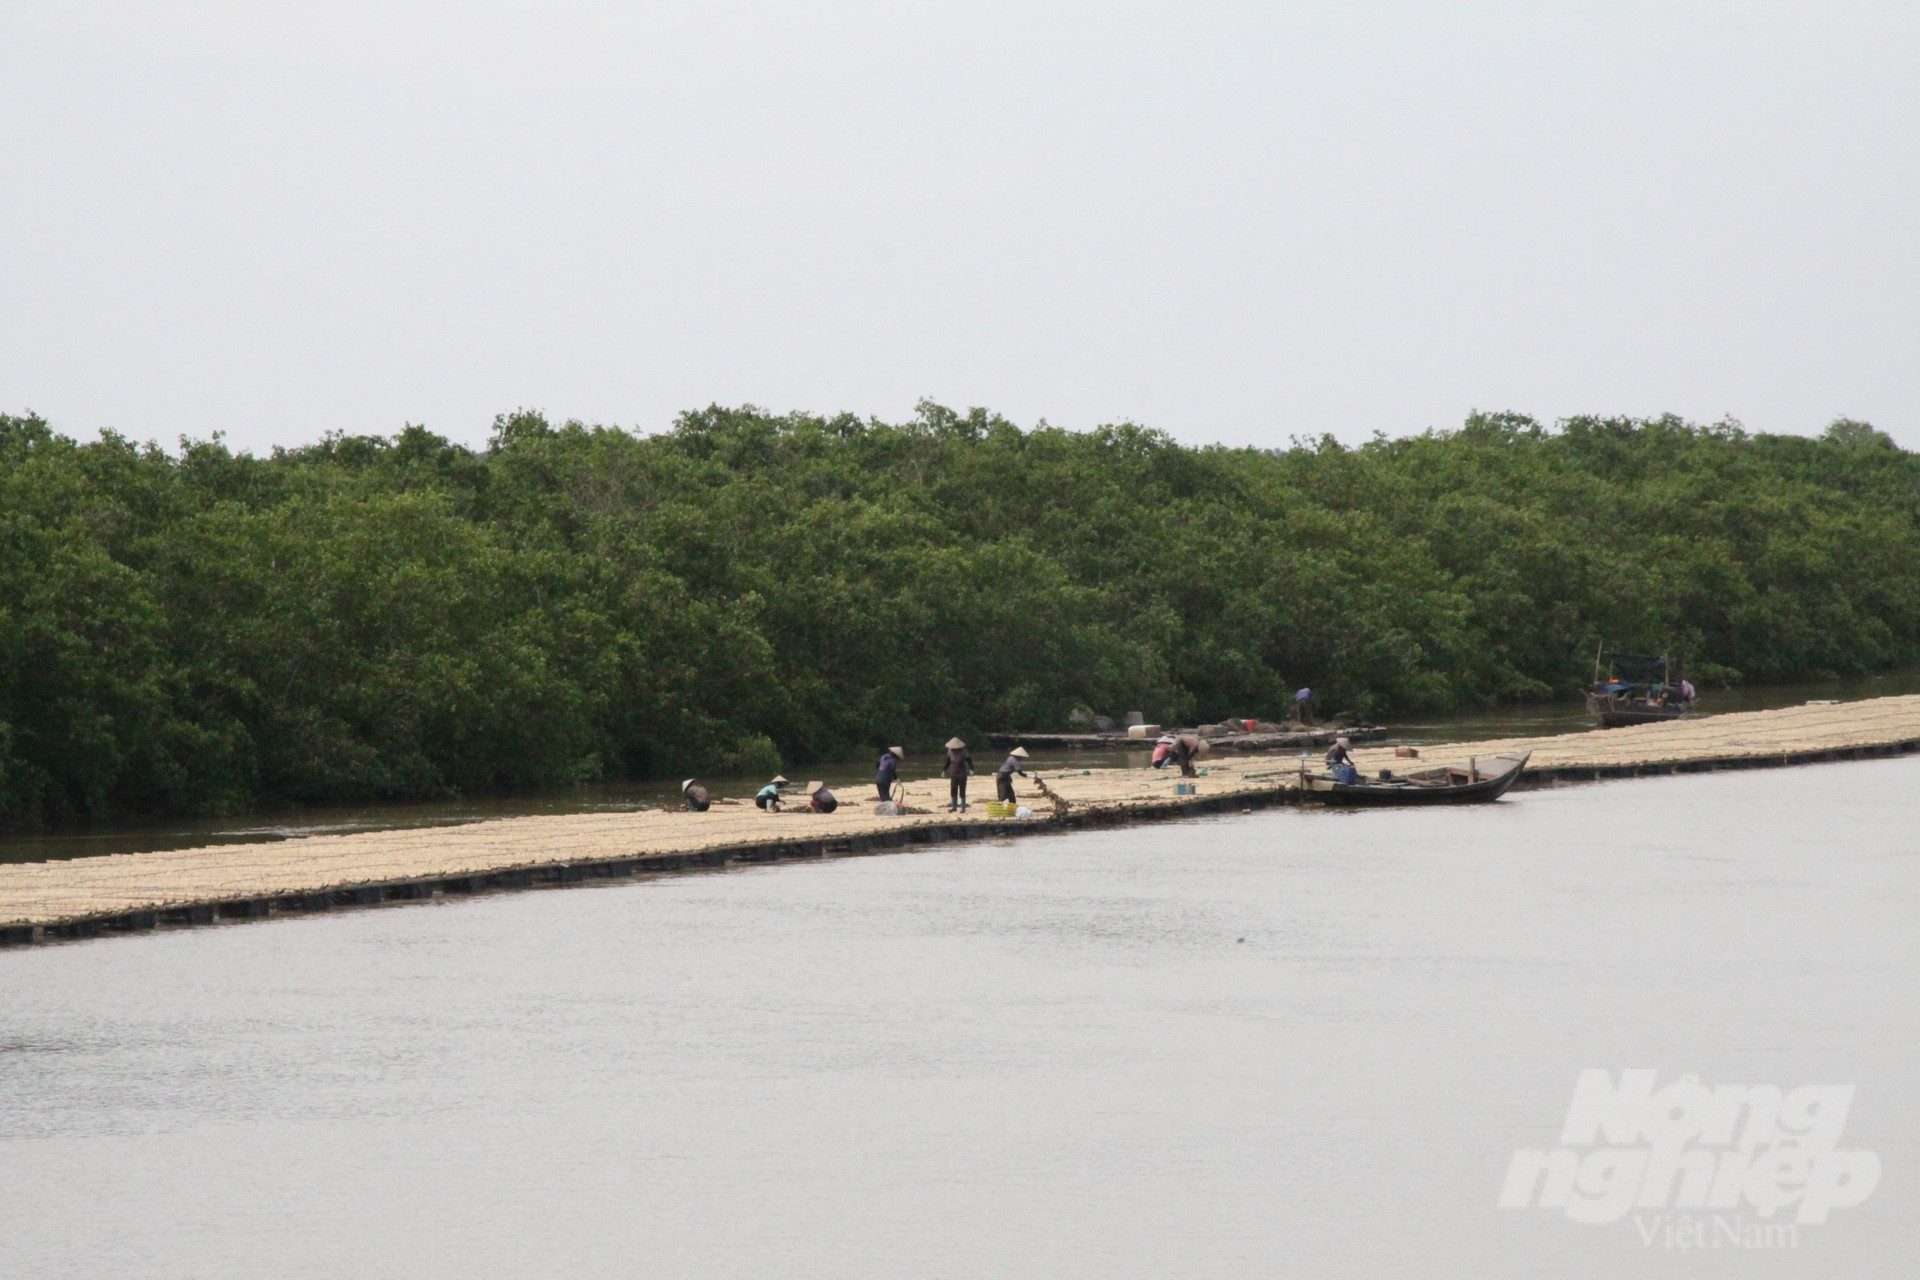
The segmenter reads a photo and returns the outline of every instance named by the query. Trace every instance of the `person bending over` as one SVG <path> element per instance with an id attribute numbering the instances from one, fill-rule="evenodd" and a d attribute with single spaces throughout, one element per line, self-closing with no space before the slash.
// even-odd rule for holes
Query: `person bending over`
<path id="1" fill-rule="evenodd" d="M 1008 756 L 996 772 L 997 799 L 1004 802 L 1015 802 L 1016 798 L 1012 779 L 1015 774 L 1024 777 L 1029 776 L 1023 766 L 1029 755 L 1025 748 L 1017 746 Z"/>

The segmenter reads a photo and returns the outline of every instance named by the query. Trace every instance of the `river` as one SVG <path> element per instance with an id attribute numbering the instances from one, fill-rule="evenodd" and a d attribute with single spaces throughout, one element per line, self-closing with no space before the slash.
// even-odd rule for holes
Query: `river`
<path id="1" fill-rule="evenodd" d="M 1295 810 L 202 929 L 0 952 L 0 1275 L 11 1277 L 1046 1277 L 1728 1276 L 1908 1277 L 1920 1250 L 1914 1206 L 1920 1158 L 1920 846 L 1913 821 L 1920 760 L 1674 777 L 1523 793 L 1484 809 L 1346 813 Z M 1635 1068 L 1722 1085 L 1851 1089 L 1838 1150 L 1878 1157 L 1879 1186 L 1786 1242 L 1745 1202 L 1727 1214 L 1741 1243 L 1687 1248 L 1689 1215 L 1667 1201 L 1616 1222 L 1578 1223 L 1556 1208 L 1498 1206 L 1515 1150 L 1556 1146 L 1580 1071 Z"/>

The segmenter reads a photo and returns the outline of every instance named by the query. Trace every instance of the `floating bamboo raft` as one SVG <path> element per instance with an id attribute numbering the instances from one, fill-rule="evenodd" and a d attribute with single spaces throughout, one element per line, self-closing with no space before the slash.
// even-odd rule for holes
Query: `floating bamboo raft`
<path id="1" fill-rule="evenodd" d="M 882 817 L 851 793 L 834 815 L 762 812 L 744 801 L 720 801 L 706 814 L 667 810 L 510 818 L 435 828 L 394 830 L 0 866 L 0 945 L 491 891 L 880 851 L 911 845 L 1084 827 L 1287 803 L 1297 799 L 1298 763 L 1271 756 L 1204 759 L 1194 795 L 1177 794 L 1178 772 L 1134 767 L 1048 773 L 1044 789 L 1025 779 L 1016 783 L 1032 819 L 997 820 L 986 817 L 987 775 L 974 780 L 982 796 L 966 814 L 947 813 L 944 778 L 906 783 L 907 815 Z M 1920 751 L 1920 695 L 1707 717 L 1625 729 L 1424 747 L 1421 764 L 1457 763 L 1518 750 L 1533 752 L 1521 787 L 1613 777 L 1806 763 Z M 1356 751 L 1363 773 L 1400 766 L 1389 747 Z"/>

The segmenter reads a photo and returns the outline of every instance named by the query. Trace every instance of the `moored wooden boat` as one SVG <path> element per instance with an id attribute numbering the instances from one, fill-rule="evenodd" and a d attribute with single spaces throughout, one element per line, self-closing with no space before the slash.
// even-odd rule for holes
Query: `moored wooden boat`
<path id="1" fill-rule="evenodd" d="M 1532 753 L 1523 752 L 1473 760 L 1466 766 L 1442 766 L 1368 780 L 1342 782 L 1323 774 L 1305 776 L 1302 789 L 1308 799 L 1331 805 L 1357 807 L 1466 804 L 1490 802 L 1502 796 L 1519 777 Z"/>
<path id="2" fill-rule="evenodd" d="M 1691 709 L 1692 686 L 1683 680 L 1675 681 L 1672 662 L 1665 656 L 1608 652 L 1603 646 L 1596 654 L 1594 680 L 1586 695 L 1588 708 L 1601 727 L 1612 728 L 1679 720 Z"/>

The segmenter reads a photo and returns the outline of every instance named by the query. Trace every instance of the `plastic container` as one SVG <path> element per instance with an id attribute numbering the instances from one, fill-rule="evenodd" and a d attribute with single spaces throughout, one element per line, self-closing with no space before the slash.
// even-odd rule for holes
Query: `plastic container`
<path id="1" fill-rule="evenodd" d="M 1176 784 L 1175 789 L 1175 794 L 1179 796 L 1188 796 L 1197 795 L 1197 785 L 1192 782 L 1181 782 Z"/>
<path id="2" fill-rule="evenodd" d="M 990 801 L 987 805 L 987 814 L 990 819 L 1010 819 L 1014 817 L 1017 806 L 1014 802 Z"/>

